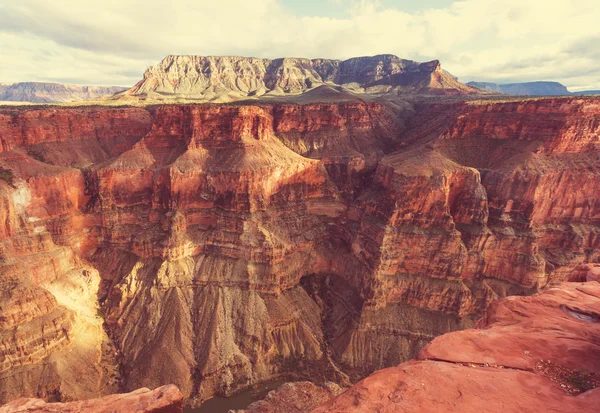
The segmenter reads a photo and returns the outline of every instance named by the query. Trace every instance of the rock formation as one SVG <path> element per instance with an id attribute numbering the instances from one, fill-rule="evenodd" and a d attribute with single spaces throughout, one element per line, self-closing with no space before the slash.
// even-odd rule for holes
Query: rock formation
<path id="1" fill-rule="evenodd" d="M 60 103 L 93 99 L 107 95 L 111 95 L 128 89 L 123 87 L 113 86 L 108 87 L 102 86 L 82 86 L 57 83 L 31 82 L 20 82 L 11 84 L 0 84 L 0 101 L 13 102 L 52 103 Z"/>
<path id="2" fill-rule="evenodd" d="M 476 82 L 472 81 L 467 83 L 467 85 L 493 92 L 511 95 L 526 96 L 567 96 L 572 94 L 565 86 L 558 82 L 541 81 L 505 84 L 499 84 L 488 82 Z"/>
<path id="3" fill-rule="evenodd" d="M 541 411 L 584 412 L 596 411 L 600 403 L 600 318 L 600 283 L 566 283 L 554 286 L 539 295 L 528 297 L 509 297 L 493 303 L 474 329 L 445 334 L 435 339 L 419 353 L 416 359 L 398 366 L 379 371 L 361 381 L 345 392 L 315 409 L 313 413 L 358 412 L 374 411 L 383 412 L 537 412 Z M 275 403 L 265 402 L 274 413 L 286 412 Z"/>
<path id="4" fill-rule="evenodd" d="M 24 396 L 64 401 L 94 397 L 117 391 L 175 383 L 192 403 L 233 392 L 284 375 L 347 384 L 380 369 L 406 361 L 440 333 L 472 327 L 488 305 L 500 296 L 533 294 L 553 280 L 566 280 L 578 266 L 600 261 L 600 158 L 600 100 L 579 98 L 526 100 L 512 102 L 355 99 L 350 95 L 338 102 L 264 102 L 224 105 L 163 105 L 143 107 L 2 108 L 0 116 L 0 403 Z M 336 78 L 356 71 L 322 63 L 304 69 Z"/>
<path id="5" fill-rule="evenodd" d="M 264 399 L 253 403 L 246 409 L 238 412 L 239 413 L 307 413 L 341 393 L 344 389 L 334 383 L 329 382 L 320 387 L 311 382 L 292 382 L 284 384 L 276 390 L 270 391 Z"/>
<path id="6" fill-rule="evenodd" d="M 167 56 L 158 64 L 147 69 L 142 80 L 127 92 L 114 98 L 119 99 L 135 98 L 153 100 L 185 100 L 223 102 L 260 97 L 270 97 L 300 94 L 323 85 L 341 86 L 354 92 L 383 93 L 397 93 L 476 94 L 482 91 L 463 84 L 441 69 L 439 61 L 420 63 L 399 58 L 393 55 L 379 55 L 370 57 L 359 57 L 346 60 L 288 58 L 266 59 L 225 56 Z"/>
<path id="7" fill-rule="evenodd" d="M 142 389 L 126 394 L 116 394 L 92 400 L 63 403 L 48 403 L 38 399 L 19 399 L 0 407 L 0 413 L 119 413 L 182 413 L 183 397 L 176 387 L 172 385 L 167 385 L 154 390 Z"/>

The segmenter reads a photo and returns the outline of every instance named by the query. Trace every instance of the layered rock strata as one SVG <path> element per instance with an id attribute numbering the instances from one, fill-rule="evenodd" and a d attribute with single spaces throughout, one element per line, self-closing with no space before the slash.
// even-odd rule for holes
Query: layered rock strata
<path id="1" fill-rule="evenodd" d="M 26 396 L 65 400 L 93 397 L 115 391 L 177 383 L 185 396 L 198 403 L 217 394 L 226 396 L 249 386 L 289 374 L 347 384 L 376 370 L 407 360 L 438 334 L 473 326 L 489 303 L 502 296 L 532 294 L 553 280 L 567 279 L 576 267 L 599 261 L 598 204 L 594 195 L 600 181 L 598 155 L 600 103 L 597 99 L 567 99 L 506 103 L 423 103 L 348 100 L 332 103 L 149 106 L 145 108 L 91 108 L 3 109 L 0 114 L 0 309 L 0 401 Z"/>
<path id="2" fill-rule="evenodd" d="M 439 61 L 420 63 L 399 58 L 393 55 L 378 55 L 352 58 L 347 60 L 290 58 L 266 59 L 229 56 L 167 56 L 158 64 L 147 69 L 142 80 L 131 89 L 115 98 L 119 99 L 135 97 L 152 100 L 192 99 L 198 101 L 226 102 L 263 96 L 270 97 L 302 94 L 323 85 L 342 86 L 346 89 L 361 93 L 398 93 L 477 94 L 485 91 L 461 83 L 442 69 Z"/>
<path id="3" fill-rule="evenodd" d="M 445 334 L 435 339 L 419 353 L 416 359 L 398 366 L 379 371 L 361 381 L 345 392 L 315 409 L 313 413 L 354 412 L 376 411 L 381 412 L 479 412 L 526 412 L 549 411 L 574 412 L 595 411 L 600 403 L 600 306 L 600 283 L 566 283 L 554 286 L 540 294 L 529 297 L 508 297 L 493 303 L 474 329 Z M 284 411 L 271 404 L 271 412 Z"/>

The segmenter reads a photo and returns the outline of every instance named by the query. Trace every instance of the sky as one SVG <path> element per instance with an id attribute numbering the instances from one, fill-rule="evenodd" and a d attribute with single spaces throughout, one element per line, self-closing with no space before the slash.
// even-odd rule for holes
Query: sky
<path id="1" fill-rule="evenodd" d="M 170 54 L 227 55 L 266 57 L 345 58 L 386 53 L 418 61 L 440 60 L 443 67 L 464 82 L 474 80 L 502 83 L 541 80 L 559 81 L 574 91 L 600 88 L 600 8 L 594 0 L 232 0 L 0 0 L 0 82 L 43 81 L 90 85 L 110 85 L 131 86 L 141 79 L 145 69 Z"/>

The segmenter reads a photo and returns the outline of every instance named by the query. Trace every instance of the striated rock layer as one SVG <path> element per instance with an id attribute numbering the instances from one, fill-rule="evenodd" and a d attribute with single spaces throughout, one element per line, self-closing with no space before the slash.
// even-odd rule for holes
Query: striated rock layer
<path id="1" fill-rule="evenodd" d="M 600 343 L 600 283 L 566 283 L 554 286 L 542 293 L 531 297 L 509 297 L 494 303 L 478 323 L 477 328 L 443 335 L 435 339 L 419 353 L 416 359 L 398 366 L 379 371 L 361 381 L 343 393 L 315 409 L 313 413 L 354 412 L 376 411 L 381 412 L 536 412 L 540 411 L 585 412 L 596 411 L 600 402 Z M 275 401 L 270 404 L 264 400 L 272 412 L 284 412 Z"/>
<path id="2" fill-rule="evenodd" d="M 358 57 L 345 60 L 292 58 L 266 59 L 231 56 L 167 56 L 159 63 L 146 69 L 143 79 L 125 93 L 114 97 L 118 99 L 134 97 L 153 100 L 190 99 L 199 101 L 226 102 L 248 98 L 296 95 L 327 85 L 338 87 L 343 86 L 346 90 L 379 94 L 393 93 L 476 94 L 486 93 L 482 90 L 463 84 L 442 69 L 439 61 L 420 63 L 387 54 L 383 55 Z"/>
<path id="3" fill-rule="evenodd" d="M 488 305 L 500 296 L 533 294 L 554 280 L 564 280 L 589 263 L 600 262 L 599 207 L 596 195 L 600 184 L 600 100 L 567 98 L 516 102 L 436 103 L 347 99 L 341 102 L 295 104 L 181 105 L 109 108 L 11 108 L 0 112 L 0 402 L 24 396 L 60 401 L 87 398 L 117 391 L 175 383 L 195 403 L 286 375 L 347 384 L 379 369 L 406 361 L 440 333 L 472 327 Z"/>

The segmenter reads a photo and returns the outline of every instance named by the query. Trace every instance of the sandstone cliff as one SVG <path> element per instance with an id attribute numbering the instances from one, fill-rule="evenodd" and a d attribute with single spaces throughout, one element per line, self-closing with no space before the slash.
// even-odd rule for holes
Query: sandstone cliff
<path id="1" fill-rule="evenodd" d="M 227 394 L 286 374 L 347 384 L 374 371 L 407 360 L 438 334 L 473 326 L 490 302 L 501 296 L 532 294 L 554 280 L 567 279 L 576 267 L 600 260 L 599 207 L 595 194 L 600 184 L 599 133 L 600 100 L 567 98 L 518 102 L 388 103 L 352 99 L 339 102 L 296 104 L 176 105 L 112 108 L 4 108 L 0 113 L 0 355 L 0 401 L 26 396 L 65 400 L 93 397 L 111 392 L 176 383 L 193 402 Z"/>
<path id="2" fill-rule="evenodd" d="M 355 92 L 381 93 L 418 92 L 445 94 L 481 94 L 481 90 L 463 84 L 441 69 L 439 61 L 420 63 L 399 58 L 392 55 L 379 55 L 370 57 L 359 57 L 346 60 L 288 58 L 266 59 L 225 56 L 218 57 L 190 56 L 167 56 L 158 64 L 147 69 L 142 80 L 127 92 L 116 97 L 120 99 L 136 97 L 151 100 L 186 100 L 224 102 L 259 97 L 270 97 L 300 94 L 324 84 L 341 86 Z"/>
<path id="3" fill-rule="evenodd" d="M 419 353 L 416 359 L 398 366 L 379 371 L 361 381 L 345 392 L 315 409 L 313 413 L 354 412 L 376 411 L 381 412 L 538 412 L 542 411 L 585 412 L 596 411 L 600 402 L 600 327 L 600 283 L 567 283 L 551 287 L 543 293 L 530 297 L 509 297 L 492 304 L 475 329 L 446 334 L 435 339 Z M 284 405 L 273 399 L 264 401 L 271 412 L 286 412 Z"/>
<path id="4" fill-rule="evenodd" d="M 52 103 L 79 101 L 92 99 L 107 95 L 111 95 L 126 90 L 126 88 L 115 86 L 106 87 L 104 86 L 82 86 L 57 83 L 31 82 L 20 82 L 11 84 L 0 84 L 0 101 L 13 102 Z"/>

